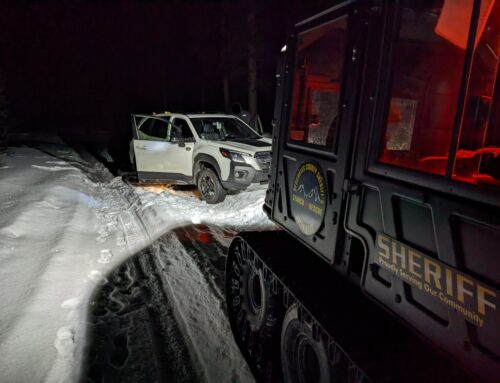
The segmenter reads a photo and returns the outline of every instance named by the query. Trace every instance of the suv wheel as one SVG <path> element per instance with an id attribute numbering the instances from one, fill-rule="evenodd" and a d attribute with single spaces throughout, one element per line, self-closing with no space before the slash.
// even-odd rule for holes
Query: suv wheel
<path id="1" fill-rule="evenodd" d="M 217 175 L 211 168 L 205 168 L 200 171 L 200 173 L 198 177 L 197 186 L 200 193 L 201 199 L 206 201 L 209 204 L 215 204 L 221 202 L 225 199 L 226 195 L 226 191 L 221 184 Z"/>

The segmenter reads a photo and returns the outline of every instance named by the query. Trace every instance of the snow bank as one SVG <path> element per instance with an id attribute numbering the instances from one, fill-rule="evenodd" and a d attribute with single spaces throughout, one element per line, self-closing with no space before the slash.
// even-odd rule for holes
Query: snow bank
<path id="1" fill-rule="evenodd" d="M 211 206 L 200 201 L 192 194 L 175 191 L 169 188 L 134 188 L 111 176 L 102 165 L 94 161 L 84 160 L 74 151 L 61 145 L 46 146 L 42 151 L 29 148 L 13 148 L 0 155 L 0 316 L 0 382 L 65 382 L 77 380 L 84 346 L 88 301 L 94 289 L 105 281 L 107 273 L 130 256 L 153 242 L 161 235 L 176 227 L 190 223 L 202 223 L 241 229 L 252 229 L 272 226 L 262 211 L 264 188 L 229 196 L 221 205 Z M 212 369 L 242 368 L 242 357 L 229 355 L 224 361 L 214 357 Z"/>
<path id="2" fill-rule="evenodd" d="M 143 188 L 137 188 L 136 190 L 141 202 L 140 214 L 151 235 L 163 234 L 166 227 L 174 227 L 183 224 L 204 224 L 250 230 L 270 226 L 270 222 L 262 211 L 266 187 L 260 186 L 236 195 L 229 195 L 222 203 L 215 205 L 209 205 L 199 200 L 193 193 L 177 191 L 168 187 L 152 186 Z M 158 227 L 154 227 L 158 222 L 163 223 Z"/>

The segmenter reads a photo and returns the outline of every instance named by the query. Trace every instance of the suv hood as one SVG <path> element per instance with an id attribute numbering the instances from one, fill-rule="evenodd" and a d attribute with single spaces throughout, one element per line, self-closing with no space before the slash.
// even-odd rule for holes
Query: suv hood
<path id="1" fill-rule="evenodd" d="M 254 153 L 262 151 L 271 151 L 271 140 L 267 138 L 261 138 L 259 139 L 237 139 L 222 141 L 217 142 L 218 146 L 226 148 L 245 152 L 250 153 Z"/>

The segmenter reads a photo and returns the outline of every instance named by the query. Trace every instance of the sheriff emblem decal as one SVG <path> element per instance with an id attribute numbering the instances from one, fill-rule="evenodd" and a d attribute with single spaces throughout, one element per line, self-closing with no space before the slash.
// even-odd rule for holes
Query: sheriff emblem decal
<path id="1" fill-rule="evenodd" d="M 306 161 L 298 168 L 293 181 L 291 204 L 293 216 L 301 232 L 307 235 L 314 235 L 321 227 L 325 213 L 326 207 L 326 183 L 322 172 L 318 165 L 314 162 Z"/>

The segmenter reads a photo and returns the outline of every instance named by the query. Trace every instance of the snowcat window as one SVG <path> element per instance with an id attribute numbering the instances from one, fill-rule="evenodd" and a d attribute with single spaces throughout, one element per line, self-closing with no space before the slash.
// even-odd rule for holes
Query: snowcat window
<path id="1" fill-rule="evenodd" d="M 340 18 L 304 32 L 299 35 L 297 43 L 297 53 L 293 89 L 291 117 L 288 134 L 289 143 L 329 149 L 333 148 L 337 127 L 339 123 L 339 101 L 342 73 L 347 41 L 347 15 Z"/>
<path id="2" fill-rule="evenodd" d="M 485 10 L 485 27 L 481 28 L 481 18 L 478 29 L 478 39 L 474 53 L 464 109 L 456 155 L 452 175 L 453 179 L 470 183 L 500 187 L 500 84 L 499 80 L 500 38 L 500 8 L 499 1 L 489 1 L 490 9 Z"/>
<path id="3" fill-rule="evenodd" d="M 393 54 L 392 70 L 393 74 L 390 102 L 388 106 L 386 130 L 382 140 L 379 161 L 388 164 L 434 174 L 445 175 L 448 161 L 452 132 L 454 124 L 465 56 L 465 49 L 458 45 L 457 32 L 447 24 L 450 17 L 449 11 L 457 10 L 450 1 L 427 1 L 425 5 L 419 2 L 403 1 L 401 26 Z M 472 0 L 469 5 L 459 10 L 466 13 L 466 17 L 461 16 L 461 27 L 467 37 L 472 11 Z"/>

